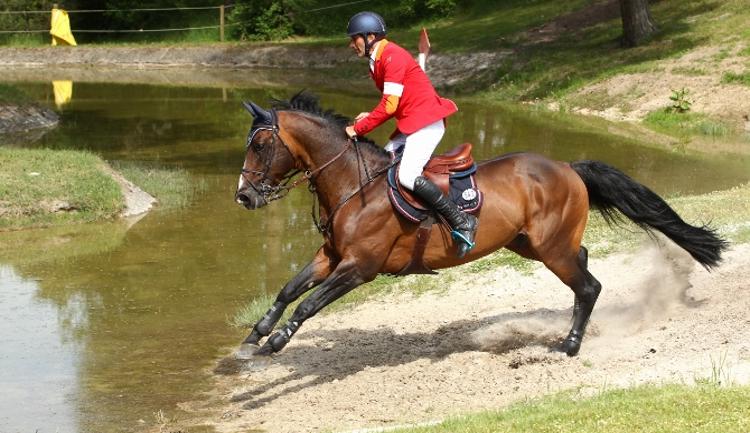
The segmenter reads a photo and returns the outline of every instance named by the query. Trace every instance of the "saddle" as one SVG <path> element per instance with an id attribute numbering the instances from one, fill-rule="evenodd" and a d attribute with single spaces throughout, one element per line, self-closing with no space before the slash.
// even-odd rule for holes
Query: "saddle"
<path id="1" fill-rule="evenodd" d="M 469 213 L 477 213 L 481 207 L 483 200 L 483 195 L 479 190 L 475 180 L 476 165 L 471 154 L 472 144 L 465 143 L 444 154 L 432 157 L 427 164 L 422 174 L 434 183 L 463 211 Z M 397 179 L 400 161 L 388 170 L 388 192 L 389 198 L 396 211 L 410 221 L 420 224 L 417 233 L 411 260 L 398 274 L 402 275 L 415 274 L 437 274 L 424 264 L 423 257 L 426 246 L 430 238 L 432 227 L 437 221 L 433 211 L 427 207 L 409 191 L 401 186 Z M 392 157 L 394 161 L 401 158 L 401 153 L 393 153 Z"/>
<path id="2" fill-rule="evenodd" d="M 477 186 L 474 177 L 476 170 L 476 165 L 471 154 L 472 143 L 465 143 L 444 154 L 432 157 L 427 164 L 422 174 L 434 183 L 463 211 L 469 213 L 475 213 L 480 209 L 482 202 L 482 195 Z M 399 213 L 412 222 L 421 222 L 431 213 L 430 209 L 408 190 L 397 181 L 400 162 L 389 169 L 388 178 L 389 185 L 388 194 L 393 206 Z M 396 160 L 401 158 L 401 153 L 393 153 L 392 158 Z"/>

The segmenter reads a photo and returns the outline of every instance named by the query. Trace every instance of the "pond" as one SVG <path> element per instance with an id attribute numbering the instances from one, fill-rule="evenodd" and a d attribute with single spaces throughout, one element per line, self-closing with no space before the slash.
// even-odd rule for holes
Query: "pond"
<path id="1" fill-rule="evenodd" d="M 50 82 L 16 82 L 40 103 L 55 108 L 61 116 L 60 126 L 37 142 L 24 146 L 91 150 L 109 161 L 132 161 L 183 168 L 207 186 L 185 209 L 167 211 L 156 209 L 141 219 L 48 229 L 0 233 L 0 342 L 0 429 L 4 432 L 131 432 L 155 426 L 159 413 L 179 417 L 178 402 L 198 399 L 211 388 L 211 369 L 247 334 L 229 325 L 229 320 L 240 307 L 261 293 L 275 294 L 288 279 L 305 265 L 321 242 L 310 217 L 311 197 L 300 187 L 282 201 L 252 213 L 233 202 L 250 117 L 239 103 L 249 98 L 266 106 L 271 97 L 289 98 L 294 91 L 278 86 L 227 86 L 222 88 L 75 82 L 71 101 L 56 108 Z M 466 140 L 475 143 L 475 157 L 482 159 L 513 151 L 532 150 L 560 160 L 599 159 L 615 165 L 665 196 L 730 188 L 747 180 L 748 159 L 734 155 L 694 156 L 620 138 L 581 125 L 573 118 L 520 107 L 490 107 L 459 99 L 461 111 L 451 118 L 441 151 Z M 350 116 L 369 109 L 378 100 L 375 91 L 362 91 L 366 79 L 343 86 L 325 86 L 325 77 L 314 77 L 309 88 L 319 93 L 323 106 Z M 382 144 L 391 129 L 387 127 L 372 137 Z M 344 93 L 332 87 L 358 89 Z"/>

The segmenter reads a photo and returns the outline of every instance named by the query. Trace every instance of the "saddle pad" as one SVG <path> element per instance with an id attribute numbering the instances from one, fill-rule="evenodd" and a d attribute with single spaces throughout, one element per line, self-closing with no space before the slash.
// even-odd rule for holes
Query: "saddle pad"
<path id="1" fill-rule="evenodd" d="M 450 188 L 449 192 L 450 200 L 457 204 L 458 208 L 467 213 L 476 213 L 480 209 L 483 202 L 483 193 L 479 191 L 475 179 L 476 163 L 471 168 L 465 171 L 449 175 L 449 182 Z M 388 196 L 394 208 L 402 215 L 409 220 L 416 223 L 422 221 L 428 216 L 429 212 L 418 209 L 414 207 L 406 201 L 398 190 L 396 177 L 397 173 L 397 166 L 393 166 L 388 171 Z"/>

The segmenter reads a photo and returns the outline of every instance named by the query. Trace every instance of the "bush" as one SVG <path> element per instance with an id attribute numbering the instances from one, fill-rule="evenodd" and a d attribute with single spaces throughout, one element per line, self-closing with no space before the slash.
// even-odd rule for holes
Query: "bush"
<path id="1" fill-rule="evenodd" d="M 248 40 L 277 40 L 291 36 L 294 31 L 292 20 L 292 4 L 286 4 L 281 0 L 242 0 L 236 2 L 228 17 L 229 24 L 238 23 L 231 34 L 235 39 Z"/>

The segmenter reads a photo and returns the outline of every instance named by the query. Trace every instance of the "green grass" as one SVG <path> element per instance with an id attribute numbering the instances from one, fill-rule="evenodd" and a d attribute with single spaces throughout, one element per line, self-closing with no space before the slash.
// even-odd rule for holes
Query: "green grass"
<path id="1" fill-rule="evenodd" d="M 502 249 L 494 253 L 466 265 L 468 271 L 472 273 L 478 273 L 490 271 L 505 266 L 515 270 L 524 275 L 531 275 L 541 264 L 531 260 L 526 259 L 506 249 Z"/>
<path id="2" fill-rule="evenodd" d="M 591 398 L 583 398 L 573 393 L 562 394 L 514 405 L 504 410 L 487 412 L 451 419 L 434 426 L 393 430 L 396 433 L 561 433 L 565 432 L 586 433 L 630 433 L 634 432 L 675 433 L 698 432 L 705 433 L 750 432 L 750 386 L 722 387 L 708 384 L 690 387 L 685 385 L 644 386 L 628 389 L 609 390 Z"/>
<path id="3" fill-rule="evenodd" d="M 722 77 L 722 83 L 729 84 L 741 84 L 746 86 L 750 86 L 750 72 L 744 72 L 739 74 L 731 72 L 725 72 Z"/>
<path id="4" fill-rule="evenodd" d="M 690 112 L 678 113 L 669 109 L 663 109 L 649 113 L 643 121 L 646 125 L 657 131 L 680 137 L 691 135 L 701 135 L 709 137 L 723 137 L 731 133 L 731 128 L 722 122 L 717 120 L 712 119 L 703 114 Z"/>
<path id="5" fill-rule="evenodd" d="M 619 41 L 622 31 L 620 16 L 582 29 L 573 28 L 563 32 L 558 40 L 519 48 L 509 60 L 497 66 L 494 83 L 483 95 L 489 99 L 514 100 L 531 100 L 539 98 L 560 98 L 573 92 L 586 84 L 605 79 L 617 74 L 651 71 L 658 68 L 658 62 L 663 59 L 679 57 L 695 47 L 706 45 L 731 45 L 750 42 L 750 36 L 739 34 L 732 29 L 741 28 L 750 18 L 750 9 L 741 1 L 690 0 L 678 3 L 666 2 L 656 2 L 651 5 L 652 14 L 660 30 L 649 42 L 639 47 L 626 49 L 622 48 Z M 455 43 L 457 51 L 472 51 L 472 46 L 462 44 L 460 36 Z M 696 67 L 686 73 L 697 73 L 701 70 Z M 483 31 L 491 34 L 494 30 L 487 26 Z M 515 4 L 519 8 L 524 9 L 525 5 Z M 583 3 L 575 2 L 579 8 Z"/>
<path id="6" fill-rule="evenodd" d="M 676 67 L 672 69 L 672 73 L 679 75 L 690 76 L 702 76 L 709 75 L 705 69 L 696 67 Z"/>
<path id="7" fill-rule="evenodd" d="M 113 218 L 124 209 L 124 200 L 119 185 L 104 170 L 104 162 L 96 155 L 82 151 L 0 148 L 0 231 L 88 222 Z M 130 163 L 120 163 L 115 165 L 120 168 L 126 178 L 157 198 L 161 209 L 181 208 L 188 205 L 195 194 L 206 188 L 202 183 L 196 184 L 186 170 L 152 167 Z"/>
<path id="8" fill-rule="evenodd" d="M 519 42 L 523 42 L 518 34 L 526 29 L 539 26 L 559 15 L 573 11 L 591 3 L 591 0 L 576 0 L 563 2 L 544 0 L 508 0 L 501 2 L 486 2 L 474 1 L 457 12 L 453 17 L 416 25 L 408 29 L 396 29 L 391 32 L 389 37 L 406 47 L 415 50 L 419 39 L 419 32 L 423 24 L 429 29 L 430 40 L 433 46 L 441 52 L 473 52 L 479 50 L 496 50 L 500 48 L 515 48 Z"/>
<path id="9" fill-rule="evenodd" d="M 158 205 L 160 209 L 179 209 L 187 207 L 196 194 L 206 190 L 206 184 L 204 180 L 196 182 L 184 168 L 167 168 L 141 163 L 125 161 L 117 161 L 112 163 L 113 168 L 119 171 L 127 179 L 137 185 L 142 189 L 158 199 Z"/>
<path id="10" fill-rule="evenodd" d="M 0 230 L 53 225 L 74 222 L 86 222 L 112 217 L 123 209 L 123 198 L 118 184 L 101 170 L 102 160 L 90 153 L 77 151 L 62 151 L 11 149 L 1 148 L 0 153 L 0 223 Z M 54 211 L 63 206 L 68 210 Z"/>

